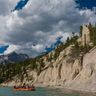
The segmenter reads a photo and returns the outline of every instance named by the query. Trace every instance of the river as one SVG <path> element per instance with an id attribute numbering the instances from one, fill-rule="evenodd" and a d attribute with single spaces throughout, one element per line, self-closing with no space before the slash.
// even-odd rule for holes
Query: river
<path id="1" fill-rule="evenodd" d="M 88 93 L 82 93 L 74 91 L 65 91 L 58 89 L 46 88 L 40 87 L 42 88 L 36 88 L 36 91 L 14 91 L 13 88 L 7 87 L 1 87 L 0 90 L 0 96 L 96 96 L 96 94 Z"/>

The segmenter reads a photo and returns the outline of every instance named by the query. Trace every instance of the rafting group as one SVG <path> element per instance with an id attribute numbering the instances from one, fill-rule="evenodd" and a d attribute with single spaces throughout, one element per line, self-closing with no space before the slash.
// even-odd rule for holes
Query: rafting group
<path id="1" fill-rule="evenodd" d="M 33 85 L 29 85 L 31 86 L 23 84 L 22 86 L 14 86 L 14 90 L 17 91 L 35 91 L 35 86 Z"/>

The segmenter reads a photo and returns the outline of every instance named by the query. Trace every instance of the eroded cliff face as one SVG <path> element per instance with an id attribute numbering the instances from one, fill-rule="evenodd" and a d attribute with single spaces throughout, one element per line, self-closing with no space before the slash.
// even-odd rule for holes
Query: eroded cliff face
<path id="1" fill-rule="evenodd" d="M 36 84 L 37 83 L 41 83 L 47 86 L 62 86 L 67 85 L 65 84 L 73 80 L 79 73 L 82 67 L 80 63 L 79 58 L 78 58 L 74 60 L 74 58 L 72 58 L 70 52 L 71 54 L 71 46 L 67 48 L 63 51 L 62 51 L 57 59 L 57 60 L 52 63 L 50 63 L 48 68 L 45 70 L 43 70 L 37 78 Z"/>
<path id="2" fill-rule="evenodd" d="M 22 78 L 19 76 L 15 76 L 12 81 L 1 84 L 4 85 L 10 86 L 17 85 L 24 83 L 31 84 L 33 83 L 38 86 L 61 86 L 66 88 L 75 89 L 73 90 L 92 91 L 96 91 L 96 48 L 94 48 L 87 53 L 82 57 L 81 55 L 75 56 L 73 56 L 72 45 L 71 45 L 61 52 L 59 56 L 56 60 L 56 61 L 54 60 L 50 62 L 47 62 L 46 66 L 44 68 L 40 73 L 41 74 L 37 74 L 36 70 L 33 71 L 29 69 L 27 71 L 28 76 L 27 74 L 27 77 L 25 73 L 24 78 L 22 82 L 21 82 L 20 78 Z M 53 53 L 54 55 L 54 52 Z M 46 63 L 46 60 L 45 61 Z"/>
<path id="3" fill-rule="evenodd" d="M 27 70 L 27 74 L 28 75 L 24 74 L 24 78 L 22 82 L 21 81 L 21 76 L 17 75 L 19 76 L 15 76 L 11 82 L 7 82 L 3 84 L 7 85 L 11 85 L 24 83 L 28 83 L 30 84 L 35 83 L 36 85 L 51 86 L 65 86 L 67 85 L 74 80 L 81 71 L 83 66 L 81 63 L 81 57 L 79 56 L 76 57 L 73 52 L 74 52 L 73 49 L 73 45 L 70 46 L 66 48 L 66 49 L 62 51 L 56 60 L 47 61 L 48 57 L 46 60 L 46 57 L 43 57 L 43 58 L 45 65 L 45 66 L 39 74 L 35 71 L 37 70 L 33 70 L 33 72 L 30 68 L 30 66 Z M 47 57 L 49 56 L 49 58 L 52 54 L 53 56 L 55 51 L 51 52 L 53 53 L 49 53 Z"/>
<path id="4" fill-rule="evenodd" d="M 88 53 L 84 55 L 83 62 L 82 70 L 80 72 L 76 77 L 71 83 L 72 84 L 70 84 L 66 87 L 74 89 L 83 90 L 84 91 L 85 90 L 90 91 L 94 91 L 95 93 L 96 89 L 96 47 L 93 48 L 93 49 L 88 52 Z"/>

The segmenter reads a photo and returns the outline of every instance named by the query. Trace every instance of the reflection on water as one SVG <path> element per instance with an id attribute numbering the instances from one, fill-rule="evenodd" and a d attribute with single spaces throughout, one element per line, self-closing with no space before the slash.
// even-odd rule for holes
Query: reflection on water
<path id="1" fill-rule="evenodd" d="M 0 96 L 96 96 L 96 94 L 88 93 L 83 93 L 72 91 L 65 91 L 67 90 L 64 91 L 63 89 L 63 91 L 59 89 L 55 89 L 45 88 L 37 88 L 37 90 L 35 91 L 15 91 L 11 88 L 6 87 L 2 87 L 1 89 L 0 87 Z"/>

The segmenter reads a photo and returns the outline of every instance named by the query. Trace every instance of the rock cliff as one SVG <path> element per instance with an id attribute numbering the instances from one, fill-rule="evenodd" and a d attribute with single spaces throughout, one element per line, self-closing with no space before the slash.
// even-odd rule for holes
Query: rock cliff
<path id="1" fill-rule="evenodd" d="M 12 79 L 1 84 L 4 86 L 8 86 L 19 85 L 24 83 L 29 84 L 34 84 L 38 86 L 53 86 L 53 87 L 57 86 L 61 86 L 61 87 L 70 89 L 86 91 L 96 91 L 96 47 L 91 48 L 91 50 L 89 49 L 85 54 L 85 51 L 81 51 L 82 48 L 78 46 L 77 39 L 73 45 L 72 41 L 73 43 L 74 39 L 74 37 L 71 41 L 71 44 L 69 44 L 69 40 L 65 45 L 68 47 L 64 47 L 64 49 L 59 51 L 60 52 L 57 56 L 57 52 L 59 49 L 60 48 L 57 48 L 58 50 L 54 50 L 51 52 L 43 56 L 36 61 L 35 65 L 37 65 L 36 69 L 33 70 L 32 71 L 30 63 L 27 67 L 26 65 L 26 71 L 22 71 L 21 73 L 16 75 L 17 76 L 12 77 Z"/>
<path id="2" fill-rule="evenodd" d="M 15 76 L 12 81 L 1 84 L 3 85 L 12 86 L 16 84 L 19 85 L 19 84 L 24 83 L 31 84 L 33 83 L 38 86 L 59 86 L 68 88 L 78 90 L 80 90 L 85 91 L 83 90 L 90 91 L 96 91 L 96 58 L 95 60 L 96 56 L 96 49 L 95 47 L 83 56 L 83 57 L 79 55 L 80 56 L 73 56 L 73 46 L 71 45 L 61 52 L 60 53 L 60 54 L 58 58 L 52 62 L 47 62 L 46 66 L 44 68 L 39 75 L 37 73 L 34 69 L 34 71 L 29 68 L 28 68 L 27 72 L 28 76 L 27 77 L 25 73 L 24 75 L 24 79 L 23 82 L 21 82 L 20 78 L 19 76 Z M 49 54 L 48 54 L 49 56 L 51 55 Z M 43 58 L 45 59 L 44 56 Z M 53 53 L 54 55 L 54 52 Z"/>

